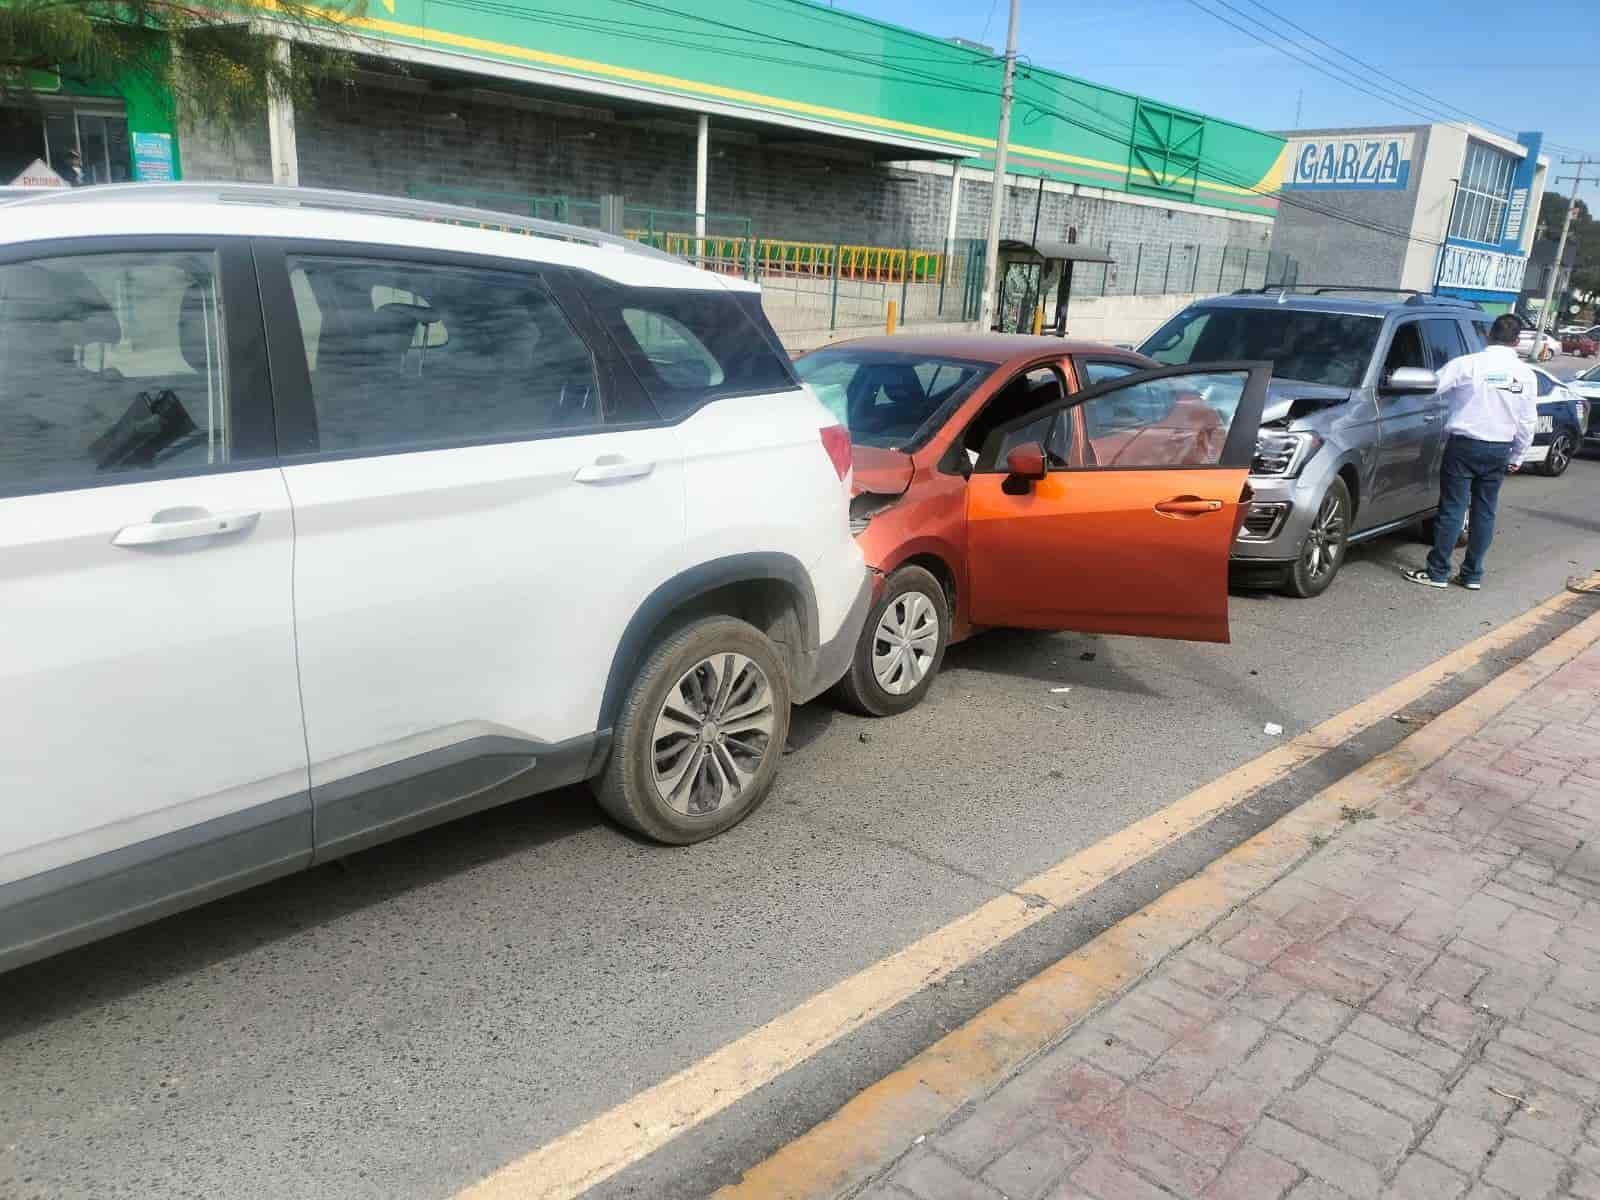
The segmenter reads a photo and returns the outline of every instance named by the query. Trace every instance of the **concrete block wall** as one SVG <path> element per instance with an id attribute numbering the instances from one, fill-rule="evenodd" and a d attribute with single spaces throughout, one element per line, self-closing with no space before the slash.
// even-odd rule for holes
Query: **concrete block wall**
<path id="1" fill-rule="evenodd" d="M 1172 316 L 1191 303 L 1213 293 L 1206 293 L 1071 298 L 1068 305 L 1067 335 L 1073 339 L 1137 345 Z"/>
<path id="2" fill-rule="evenodd" d="M 301 183 L 400 195 L 416 185 L 591 200 L 618 192 L 632 205 L 693 210 L 695 128 L 680 117 L 645 114 L 634 120 L 575 103 L 494 95 L 476 89 L 438 90 L 426 81 L 365 71 L 354 85 L 330 86 L 296 114 Z M 713 119 L 709 181 L 710 211 L 751 217 L 756 234 L 795 240 L 941 248 L 947 227 L 950 173 L 948 165 L 864 163 L 831 156 L 791 139 L 720 127 Z M 1039 206 L 1039 236 L 1099 244 L 1112 242 L 1267 248 L 1271 223 L 1195 207 L 1141 203 L 1102 189 L 1049 185 Z M 226 143 L 201 121 L 185 124 L 181 141 L 185 176 L 194 179 L 271 179 L 264 118 L 259 129 Z M 986 234 L 992 179 L 971 171 L 962 181 L 957 237 L 981 237 Z M 1034 230 L 1036 182 L 1011 177 L 1002 236 L 1028 239 Z"/>
<path id="3" fill-rule="evenodd" d="M 1094 188 L 1059 188 L 1047 186 L 1041 199 L 1036 181 L 1008 176 L 1001 237 L 1029 240 L 1033 234 L 1035 207 L 1039 210 L 1038 230 L 1040 239 L 1064 241 L 1075 228 L 1077 242 L 1098 245 L 1116 242 L 1242 247 L 1265 251 L 1271 242 L 1271 224 L 1230 215 L 1222 211 L 1200 212 L 1193 206 L 1162 206 Z M 973 178 L 963 175 L 957 237 L 982 237 L 987 234 L 992 178 Z M 941 199 L 948 196 L 948 181 L 940 190 Z"/>
<path id="4" fill-rule="evenodd" d="M 180 113 L 178 139 L 182 177 L 185 181 L 272 183 L 272 171 L 267 124 L 264 113 L 259 122 L 231 134 L 225 133 L 214 124 L 191 112 Z"/>

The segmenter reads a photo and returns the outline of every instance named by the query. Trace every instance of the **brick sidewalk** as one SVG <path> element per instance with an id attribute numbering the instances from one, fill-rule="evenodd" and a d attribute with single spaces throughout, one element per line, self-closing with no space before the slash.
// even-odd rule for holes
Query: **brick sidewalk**
<path id="1" fill-rule="evenodd" d="M 1429 1198 L 1600 1197 L 1600 646 L 1595 646 L 1544 680 L 1413 782 L 1387 817 L 1352 809 L 1342 832 L 1262 893 L 1223 919 L 989 1096 L 917 1146 L 860 1195 L 871 1200 L 1049 1200 L 1213 1197 L 1229 1200 L 1387 1196 Z"/>

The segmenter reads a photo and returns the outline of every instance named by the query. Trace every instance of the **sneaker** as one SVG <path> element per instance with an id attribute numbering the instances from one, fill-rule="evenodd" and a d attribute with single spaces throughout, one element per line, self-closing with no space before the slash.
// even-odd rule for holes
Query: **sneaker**
<path id="1" fill-rule="evenodd" d="M 1442 589 L 1448 586 L 1447 581 L 1433 579 L 1424 567 L 1403 572 L 1404 577 L 1412 582 L 1426 586 Z"/>
<path id="2" fill-rule="evenodd" d="M 1451 582 L 1458 584 L 1468 590 L 1477 591 L 1482 589 L 1482 585 L 1481 581 L 1469 581 L 1459 574 L 1452 578 Z"/>

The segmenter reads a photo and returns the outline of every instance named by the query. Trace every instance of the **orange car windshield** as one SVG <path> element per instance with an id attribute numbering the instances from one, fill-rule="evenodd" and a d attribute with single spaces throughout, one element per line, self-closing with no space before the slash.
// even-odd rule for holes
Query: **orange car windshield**
<path id="1" fill-rule="evenodd" d="M 847 425 L 853 442 L 881 448 L 901 448 L 936 430 L 974 389 L 996 369 L 993 364 L 941 356 L 841 347 L 808 354 L 797 361 L 794 369 L 842 424 Z"/>

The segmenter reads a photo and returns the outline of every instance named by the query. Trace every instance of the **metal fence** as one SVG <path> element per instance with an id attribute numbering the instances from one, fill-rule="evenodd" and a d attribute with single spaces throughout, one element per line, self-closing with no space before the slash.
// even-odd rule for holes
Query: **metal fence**
<path id="1" fill-rule="evenodd" d="M 982 239 L 964 239 L 949 247 L 808 241 L 759 236 L 749 215 L 708 213 L 704 238 L 695 234 L 693 211 L 623 205 L 624 235 L 683 257 L 709 270 L 757 281 L 763 288 L 765 310 L 780 334 L 887 326 L 892 304 L 897 323 L 958 323 L 978 320 L 985 253 Z M 1198 243 L 1110 242 L 1111 263 L 1077 262 L 1071 281 L 1071 299 L 1221 293 L 1245 287 L 1292 285 L 1298 281 L 1298 264 L 1292 257 L 1262 249 Z M 597 200 L 419 184 L 409 189 L 410 196 L 594 227 L 602 224 L 602 203 Z"/>
<path id="2" fill-rule="evenodd" d="M 1228 292 L 1239 288 L 1292 285 L 1298 280 L 1298 263 L 1292 257 L 1280 253 L 1244 247 L 1173 243 L 1110 242 L 1109 251 L 1114 261 L 1109 264 L 1078 264 L 1073 277 L 1073 296 L 1153 295 L 1195 293 L 1207 294 Z"/>
<path id="3" fill-rule="evenodd" d="M 407 191 L 411 199 L 449 203 L 599 229 L 603 224 L 601 202 L 560 195 L 540 195 L 437 185 L 412 185 Z M 694 227 L 694 211 L 625 204 L 623 221 L 627 227 L 648 236 Z M 707 213 L 707 233 L 749 237 L 752 221 L 747 215 Z"/>

